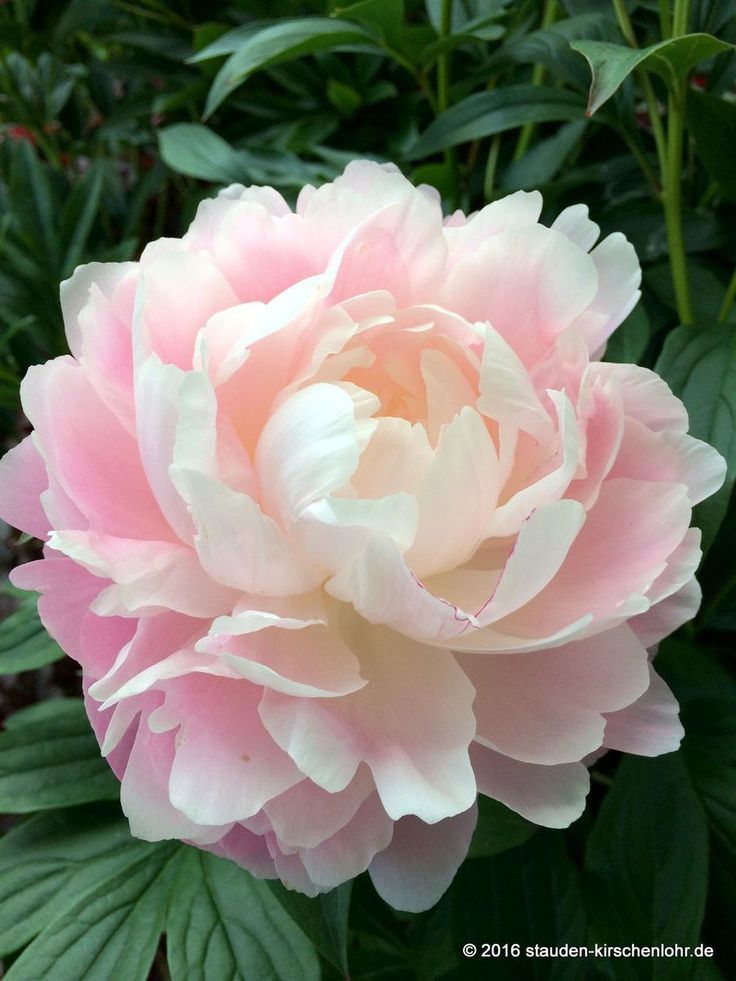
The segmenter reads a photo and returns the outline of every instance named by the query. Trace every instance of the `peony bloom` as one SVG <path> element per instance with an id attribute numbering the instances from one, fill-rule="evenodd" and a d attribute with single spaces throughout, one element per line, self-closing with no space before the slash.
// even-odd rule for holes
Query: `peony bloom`
<path id="1" fill-rule="evenodd" d="M 12 524 L 45 540 L 45 559 L 15 569 L 15 584 L 40 591 L 39 613 L 51 633 L 82 666 L 88 711 L 103 751 L 122 783 L 122 804 L 134 835 L 151 840 L 180 838 L 314 896 L 368 869 L 378 891 L 398 909 L 426 909 L 442 895 L 467 851 L 480 791 L 540 825 L 564 827 L 582 812 L 589 779 L 584 760 L 608 747 L 653 756 L 677 748 L 682 732 L 673 695 L 653 671 L 646 650 L 694 614 L 698 604 L 699 531 L 689 528 L 692 506 L 719 488 L 725 464 L 714 450 L 688 435 L 684 406 L 651 370 L 598 361 L 608 336 L 636 304 L 641 273 L 634 250 L 620 233 L 602 241 L 584 206 L 568 207 L 549 228 L 540 223 L 540 194 L 519 192 L 468 217 L 458 212 L 444 222 L 436 193 L 410 184 L 394 167 L 356 161 L 332 185 L 302 190 L 294 213 L 273 189 L 234 186 L 202 204 L 186 236 L 149 244 L 139 263 L 87 264 L 61 287 L 70 356 L 30 369 L 22 389 L 23 406 L 35 430 L 0 464 L 0 513 Z"/>

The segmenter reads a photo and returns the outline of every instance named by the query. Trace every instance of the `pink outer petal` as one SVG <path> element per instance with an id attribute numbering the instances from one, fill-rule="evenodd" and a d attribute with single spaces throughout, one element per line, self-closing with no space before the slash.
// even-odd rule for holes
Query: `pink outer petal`
<path id="1" fill-rule="evenodd" d="M 251 615 L 245 613 L 238 616 L 218 618 L 213 625 L 212 633 L 197 644 L 197 650 L 212 653 L 235 674 L 265 688 L 300 697 L 338 697 L 358 690 L 366 684 L 359 672 L 358 660 L 342 639 L 338 631 L 324 623 L 263 616 L 254 610 Z"/>
<path id="2" fill-rule="evenodd" d="M 164 363 L 173 364 L 186 371 L 192 368 L 196 335 L 212 315 L 237 304 L 238 299 L 225 277 L 206 253 L 193 254 L 184 250 L 178 240 L 171 244 L 161 240 L 145 250 L 141 260 L 141 271 L 133 329 L 134 358 L 137 365 L 153 353 Z"/>
<path id="3" fill-rule="evenodd" d="M 367 767 L 363 765 L 358 769 L 354 778 L 344 790 L 332 794 L 308 780 L 303 780 L 265 804 L 264 810 L 281 844 L 291 847 L 314 848 L 346 826 L 351 820 L 368 796 L 375 791 L 375 784 Z"/>
<path id="4" fill-rule="evenodd" d="M 624 625 L 615 630 L 550 650 L 524 654 L 498 655 L 466 655 L 459 658 L 459 662 L 476 688 L 477 694 L 474 709 L 477 722 L 476 740 L 509 757 L 528 763 L 555 764 L 576 762 L 602 744 L 605 724 L 604 713 L 629 705 L 642 695 L 649 683 L 647 652 L 630 629 Z"/>
<path id="5" fill-rule="evenodd" d="M 604 239 L 590 254 L 596 268 L 598 279 L 598 290 L 588 309 L 579 319 L 579 325 L 583 331 L 589 351 L 594 353 L 600 350 L 616 327 L 621 324 L 635 306 L 640 296 L 641 270 L 635 250 L 622 233 L 615 232 Z"/>
<path id="6" fill-rule="evenodd" d="M 364 872 L 376 855 L 389 845 L 395 826 L 386 813 L 377 794 L 373 792 L 360 806 L 355 814 L 346 825 L 315 847 L 299 851 L 307 875 L 321 891 L 330 889 Z"/>
<path id="7" fill-rule="evenodd" d="M 669 687 L 650 666 L 650 685 L 644 694 L 633 704 L 608 716 L 603 743 L 608 748 L 648 756 L 655 756 L 677 751 L 685 732 L 679 719 L 679 706 Z"/>
<path id="8" fill-rule="evenodd" d="M 644 646 L 651 648 L 684 624 L 692 620 L 698 611 L 702 600 L 702 593 L 699 585 L 694 576 L 675 593 L 658 602 L 645 613 L 632 618 L 628 621 Z"/>
<path id="9" fill-rule="evenodd" d="M 667 431 L 654 433 L 636 419 L 628 418 L 626 422 L 620 451 L 610 474 L 611 478 L 624 477 L 643 480 L 685 484 L 688 488 L 691 504 L 694 505 L 715 493 L 722 486 L 726 473 L 726 461 L 709 445 L 685 433 Z"/>
<path id="10" fill-rule="evenodd" d="M 31 436 L 27 436 L 16 446 L 10 449 L 0 461 L 0 514 L 13 527 L 33 535 L 41 540 L 45 539 L 50 529 L 50 525 L 40 501 L 40 496 L 48 488 L 48 478 L 43 460 L 37 451 Z"/>
<path id="11" fill-rule="evenodd" d="M 197 825 L 172 806 L 168 792 L 169 776 L 175 752 L 175 733 L 153 734 L 143 719 L 138 727 L 133 747 L 125 769 L 121 787 L 121 808 L 129 821 L 131 833 L 136 837 L 149 841 L 156 841 L 183 838 L 203 843 L 221 838 L 230 827 Z"/>
<path id="12" fill-rule="evenodd" d="M 456 220 L 446 219 L 444 230 L 449 249 L 448 268 L 452 268 L 483 245 L 491 237 L 507 230 L 535 225 L 538 221 L 542 210 L 542 195 L 537 191 L 518 191 L 486 206 L 479 211 L 467 217 L 459 212 Z"/>
<path id="13" fill-rule="evenodd" d="M 60 358 L 40 366 L 30 368 L 21 386 L 21 397 L 26 413 L 36 429 L 36 441 L 50 474 L 55 476 L 64 491 L 95 528 L 124 537 L 170 540 L 172 533 L 152 494 L 141 464 L 138 444 L 100 400 L 88 381 L 83 369 L 69 359 Z"/>
<path id="14" fill-rule="evenodd" d="M 358 692 L 338 699 L 297 699 L 267 690 L 259 711 L 268 730 L 306 776 L 329 791 L 340 791 L 351 781 L 362 760 L 370 767 L 385 809 L 394 820 L 406 814 L 416 814 L 424 820 L 437 821 L 466 809 L 475 797 L 475 786 L 466 750 L 476 728 L 471 706 L 475 691 L 450 654 L 397 638 L 388 630 L 370 630 L 356 624 L 357 633 L 350 646 L 358 650 L 362 673 L 369 683 Z"/>
<path id="15" fill-rule="evenodd" d="M 589 773 L 583 763 L 570 763 L 554 765 L 543 765 L 524 763 L 511 759 L 475 742 L 470 751 L 479 791 L 494 799 L 498 800 L 532 822 L 546 827 L 561 828 L 567 827 L 582 814 L 590 784 Z"/>
<path id="16" fill-rule="evenodd" d="M 638 420 L 654 432 L 669 430 L 686 433 L 688 426 L 688 415 L 683 403 L 676 397 L 663 379 L 648 369 L 634 365 L 606 363 L 592 363 L 587 372 L 591 383 L 598 377 L 605 383 L 609 382 L 620 392 L 623 402 L 624 414 Z"/>
<path id="17" fill-rule="evenodd" d="M 166 702 L 150 719 L 151 728 L 161 732 L 180 725 L 169 787 L 171 803 L 197 824 L 222 824 L 246 819 L 259 811 L 266 802 L 301 780 L 303 776 L 291 760 L 274 742 L 261 723 L 257 711 L 263 690 L 242 679 L 235 680 L 203 674 L 194 674 L 163 682 L 159 685 L 166 693 Z"/>
<path id="18" fill-rule="evenodd" d="M 632 597 L 644 597 L 654 581 L 665 569 L 668 560 L 682 540 L 688 528 L 691 512 L 685 486 L 635 481 L 621 478 L 604 482 L 595 505 L 588 514 L 585 524 L 555 578 L 530 604 L 498 625 L 501 630 L 524 635 L 559 629 L 590 612 L 598 622 L 628 615 L 622 602 Z"/>
<path id="19" fill-rule="evenodd" d="M 477 808 L 474 803 L 469 809 L 458 815 L 431 825 L 425 823 L 412 816 L 405 817 L 396 823 L 391 844 L 374 858 L 369 867 L 371 879 L 378 893 L 394 908 L 411 912 L 420 912 L 433 906 L 447 889 L 466 855 L 477 820 Z"/>
<path id="20" fill-rule="evenodd" d="M 274 861 L 268 849 L 266 839 L 262 836 L 254 834 L 241 825 L 235 824 L 221 839 L 209 844 L 202 844 L 200 847 L 216 855 L 231 860 L 258 878 L 271 879 L 278 878 Z"/>
<path id="21" fill-rule="evenodd" d="M 49 557 L 17 567 L 10 573 L 11 581 L 20 588 L 40 591 L 38 610 L 41 621 L 51 635 L 67 653 L 81 664 L 87 678 L 94 679 L 103 675 L 110 669 L 120 651 L 130 640 L 135 630 L 135 622 L 114 617 L 100 618 L 89 610 L 90 605 L 106 585 L 105 581 L 94 576 L 65 557 Z"/>
<path id="22" fill-rule="evenodd" d="M 554 339 L 584 311 L 593 299 L 597 288 L 597 273 L 592 259 L 560 233 L 540 225 L 532 225 L 508 230 L 487 240 L 479 249 L 452 269 L 445 281 L 442 304 L 473 321 L 488 321 L 510 344 L 525 364 L 530 365 L 541 358 Z M 513 290 L 507 287 L 513 281 Z"/>

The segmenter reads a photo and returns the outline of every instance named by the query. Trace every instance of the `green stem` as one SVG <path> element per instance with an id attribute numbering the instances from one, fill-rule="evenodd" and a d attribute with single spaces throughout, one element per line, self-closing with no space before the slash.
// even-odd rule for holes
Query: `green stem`
<path id="1" fill-rule="evenodd" d="M 484 200 L 488 202 L 493 198 L 494 190 L 495 175 L 501 142 L 501 134 L 498 134 L 493 137 L 490 147 L 485 171 L 483 188 L 484 196 Z"/>
<path id="2" fill-rule="evenodd" d="M 661 199 L 662 193 L 658 177 L 642 149 L 635 138 L 627 130 L 623 125 L 616 128 L 633 156 L 639 164 L 642 171 L 649 185 L 653 195 L 657 200 Z"/>
<path id="3" fill-rule="evenodd" d="M 659 110 L 659 104 L 650 80 L 645 70 L 637 68 L 634 73 L 640 87 L 645 100 L 652 127 L 657 153 L 660 172 L 664 176 L 666 165 L 666 138 Z M 638 48 L 638 42 L 627 9 L 623 0 L 612 0 L 614 8 L 621 32 L 628 44 L 633 48 Z"/>
<path id="4" fill-rule="evenodd" d="M 736 269 L 733 274 L 726 292 L 718 317 L 719 322 L 725 322 L 736 299 Z"/>
<path id="5" fill-rule="evenodd" d="M 681 180 L 684 122 L 683 104 L 685 91 L 681 84 L 678 91 L 671 94 L 668 101 L 668 123 L 667 166 L 664 178 L 664 207 L 667 238 L 675 297 L 679 320 L 683 324 L 692 323 L 694 319 L 687 273 L 687 268 L 682 225 L 682 191 Z"/>
<path id="6" fill-rule="evenodd" d="M 527 153 L 536 129 L 536 123 L 526 123 L 522 128 L 511 160 L 517 162 Z M 549 27 L 555 20 L 557 9 L 557 0 L 545 0 L 541 24 L 541 30 Z M 545 67 L 541 64 L 536 64 L 533 69 L 531 83 L 535 87 L 541 86 L 545 77 Z"/>
<path id="7" fill-rule="evenodd" d="M 450 105 L 450 63 L 451 53 L 449 49 L 445 47 L 438 59 L 437 68 L 437 108 L 440 113 L 446 111 Z M 459 191 L 457 158 L 454 146 L 444 150 L 444 158 L 445 164 L 451 176 L 451 183 L 453 191 L 451 206 L 456 207 Z M 452 16 L 453 0 L 442 0 L 440 19 L 440 38 L 447 39 L 452 33 Z"/>
<path id="8" fill-rule="evenodd" d="M 449 106 L 450 55 L 449 49 L 444 49 L 438 58 L 437 71 L 437 104 L 440 112 L 445 111 Z M 452 0 L 442 0 L 440 23 L 440 37 L 444 39 L 450 36 L 452 28 Z"/>
<path id="9" fill-rule="evenodd" d="M 671 37 L 678 37 L 687 34 L 689 22 L 690 6 L 689 0 L 675 0 Z"/>
<path id="10" fill-rule="evenodd" d="M 659 13 L 661 34 L 663 38 L 667 38 L 671 36 L 672 26 L 669 0 L 659 0 Z"/>

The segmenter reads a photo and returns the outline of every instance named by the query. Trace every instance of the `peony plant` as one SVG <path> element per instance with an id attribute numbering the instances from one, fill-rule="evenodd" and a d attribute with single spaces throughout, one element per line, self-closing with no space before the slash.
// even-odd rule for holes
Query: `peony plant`
<path id="1" fill-rule="evenodd" d="M 619 232 L 603 239 L 583 204 L 565 209 L 549 227 L 540 223 L 541 195 L 519 191 L 470 214 L 443 215 L 437 192 L 409 182 L 395 167 L 361 160 L 322 188 L 304 187 L 293 211 L 273 188 L 233 185 L 202 204 L 184 238 L 155 240 L 136 262 L 82 265 L 61 288 L 70 355 L 28 370 L 21 400 L 35 431 L 0 461 L 0 516 L 45 542 L 43 559 L 16 568 L 13 583 L 39 592 L 42 623 L 82 668 L 87 710 L 104 755 L 121 782 L 121 802 L 133 835 L 149 840 L 180 839 L 314 897 L 368 869 L 377 891 L 397 909 L 416 911 L 432 906 L 450 883 L 470 844 L 480 792 L 539 825 L 563 828 L 582 814 L 589 785 L 588 764 L 610 748 L 651 757 L 677 749 L 683 732 L 675 699 L 651 662 L 657 644 L 698 610 L 699 531 L 690 527 L 692 507 L 721 487 L 726 466 L 717 452 L 688 434 L 687 412 L 662 379 L 645 368 L 601 361 L 607 340 L 637 303 L 641 275 L 634 248 Z"/>

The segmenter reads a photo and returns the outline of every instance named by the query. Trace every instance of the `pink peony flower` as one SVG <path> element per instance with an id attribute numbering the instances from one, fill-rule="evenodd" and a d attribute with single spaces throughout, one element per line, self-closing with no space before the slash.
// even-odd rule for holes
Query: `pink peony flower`
<path id="1" fill-rule="evenodd" d="M 393 167 L 357 161 L 334 184 L 302 190 L 294 213 L 274 189 L 234 186 L 202 204 L 186 236 L 149 244 L 139 263 L 87 264 L 61 287 L 71 355 L 31 369 L 22 387 L 23 406 L 35 429 L 0 465 L 2 517 L 46 541 L 44 559 L 14 570 L 15 584 L 40 591 L 39 610 L 48 630 L 82 667 L 88 710 L 103 751 L 122 783 L 122 804 L 134 835 L 151 840 L 180 838 L 314 896 L 368 869 L 378 892 L 398 909 L 424 910 L 443 893 L 468 849 L 479 791 L 543 826 L 564 827 L 582 812 L 589 779 L 584 760 L 607 747 L 651 756 L 676 749 L 682 733 L 674 697 L 652 669 L 647 649 L 693 615 L 698 604 L 699 531 L 689 528 L 692 506 L 721 485 L 725 464 L 715 451 L 687 434 L 687 413 L 662 380 L 647 369 L 598 361 L 607 338 L 637 302 L 640 270 L 633 248 L 620 233 L 601 241 L 584 205 L 567 208 L 549 228 L 540 224 L 540 194 L 519 192 L 468 217 L 458 212 L 444 221 L 435 191 L 414 187 Z"/>

